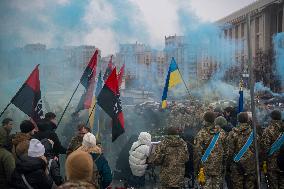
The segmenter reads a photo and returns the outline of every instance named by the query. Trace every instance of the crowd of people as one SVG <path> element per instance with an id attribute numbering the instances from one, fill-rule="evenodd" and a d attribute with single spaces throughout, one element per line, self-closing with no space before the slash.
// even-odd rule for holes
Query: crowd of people
<path id="1" fill-rule="evenodd" d="M 29 120 L 22 121 L 20 125 L 20 132 L 12 135 L 10 133 L 14 126 L 11 118 L 4 118 L 0 130 L 0 188 L 39 189 L 64 188 L 85 188 L 92 189 L 107 188 L 112 183 L 112 173 L 107 161 L 103 154 L 102 147 L 97 143 L 96 138 L 85 125 L 79 124 L 77 135 L 73 137 L 67 149 L 63 147 L 55 131 L 57 126 L 56 117 L 54 113 L 50 112 L 45 115 L 45 119 L 38 122 L 35 127 L 33 122 Z M 67 158 L 65 164 L 65 176 L 61 175 L 60 167 L 59 154 L 67 154 Z"/>
<path id="2" fill-rule="evenodd" d="M 219 108 L 207 107 L 196 104 L 187 105 L 185 102 L 182 106 L 175 103 L 169 106 L 167 111 L 162 111 L 158 108 L 151 111 L 166 119 L 148 119 L 151 128 L 143 132 L 137 131 L 129 140 L 120 150 L 117 159 L 116 170 L 111 169 L 104 146 L 85 124 L 78 124 L 75 137 L 73 136 L 67 148 L 62 145 L 58 136 L 55 131 L 57 127 L 56 115 L 52 112 L 46 113 L 44 119 L 35 124 L 29 120 L 22 121 L 20 125 L 20 132 L 12 135 L 13 119 L 9 118 L 3 119 L 0 129 L 0 188 L 48 188 L 94 188 L 98 189 L 109 188 L 115 179 L 115 171 L 121 174 L 125 183 L 124 188 L 143 188 L 147 187 L 146 172 L 153 168 L 155 172 L 159 171 L 158 182 L 157 186 L 162 189 L 191 187 L 195 188 L 199 187 L 207 189 L 225 188 L 240 189 L 255 189 L 257 184 L 256 159 L 255 153 L 257 149 L 262 178 L 269 187 L 275 189 L 284 188 L 284 154 L 283 135 L 284 127 L 281 112 L 274 109 L 269 115 L 270 121 L 267 127 L 261 127 L 258 122 L 256 136 L 258 146 L 256 150 L 254 143 L 249 139 L 253 136 L 252 119 L 249 112 L 236 113 L 233 107 Z M 64 165 L 60 164 L 59 154 L 66 154 L 65 169 L 65 175 L 60 171 Z M 163 127 L 160 138 L 152 129 Z M 142 110 L 138 109 L 136 115 L 143 116 Z M 185 185 L 186 178 L 191 179 L 192 183 Z M 279 149 L 274 147 L 277 140 Z M 131 121 L 127 124 L 131 128 Z"/>

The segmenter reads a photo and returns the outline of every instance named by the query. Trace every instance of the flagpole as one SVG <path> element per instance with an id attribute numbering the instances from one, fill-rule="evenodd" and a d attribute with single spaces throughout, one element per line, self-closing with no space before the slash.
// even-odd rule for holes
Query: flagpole
<path id="1" fill-rule="evenodd" d="M 180 74 L 182 80 L 187 91 L 189 96 L 191 96 L 188 88 L 182 75 L 182 73 L 181 73 L 177 62 L 176 61 L 177 68 Z"/>
<path id="2" fill-rule="evenodd" d="M 90 114 L 86 123 L 86 127 L 88 125 L 90 117 L 93 115 L 93 112 L 96 106 L 97 102 L 97 100 L 93 107 Z"/>
<path id="3" fill-rule="evenodd" d="M 256 123 L 255 110 L 254 92 L 254 88 L 255 82 L 254 84 L 253 69 L 253 64 L 251 52 L 250 30 L 250 14 L 247 14 L 247 19 L 246 17 L 247 25 L 247 42 L 248 56 L 248 60 L 250 83 L 250 89 L 251 103 L 252 119 L 253 133 L 254 139 L 255 153 L 256 165 L 257 183 L 257 188 L 260 189 L 260 174 L 259 161 L 259 157 L 257 139 Z"/>
<path id="4" fill-rule="evenodd" d="M 66 106 L 58 122 L 57 127 L 58 127 L 61 122 L 62 119 L 70 103 L 78 88 L 80 84 L 81 80 L 82 79 L 80 79 L 73 93 Z"/>
<path id="5" fill-rule="evenodd" d="M 0 118 L 1 118 L 4 113 L 8 108 L 11 104 L 11 100 L 10 102 L 4 109 L 1 113 Z"/>

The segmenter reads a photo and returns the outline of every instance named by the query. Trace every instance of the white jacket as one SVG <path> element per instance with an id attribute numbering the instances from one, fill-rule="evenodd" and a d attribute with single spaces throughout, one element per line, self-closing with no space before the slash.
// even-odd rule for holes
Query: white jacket
<path id="1" fill-rule="evenodd" d="M 129 157 L 129 162 L 131 170 L 133 175 L 138 176 L 143 176 L 147 167 L 146 160 L 150 153 L 151 143 L 151 136 L 149 133 L 145 132 L 141 132 L 138 138 L 138 141 L 133 143 L 133 144 L 129 152 L 130 156 Z"/>

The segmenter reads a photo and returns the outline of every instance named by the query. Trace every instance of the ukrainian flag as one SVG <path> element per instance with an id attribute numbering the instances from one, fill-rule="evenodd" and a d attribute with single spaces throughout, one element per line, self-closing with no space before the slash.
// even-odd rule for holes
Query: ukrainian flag
<path id="1" fill-rule="evenodd" d="M 168 91 L 168 89 L 173 87 L 178 84 L 182 82 L 181 76 L 176 63 L 174 59 L 175 58 L 172 58 L 171 63 L 169 67 L 168 73 L 167 75 L 166 82 L 164 88 L 162 99 L 162 108 L 166 108 L 167 104 L 166 100 Z"/>

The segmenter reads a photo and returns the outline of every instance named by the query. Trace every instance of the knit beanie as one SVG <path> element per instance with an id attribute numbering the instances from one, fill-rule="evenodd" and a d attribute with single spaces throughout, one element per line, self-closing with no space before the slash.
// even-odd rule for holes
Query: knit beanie
<path id="1" fill-rule="evenodd" d="M 28 156 L 31 157 L 38 157 L 43 156 L 45 152 L 45 148 L 44 147 L 39 140 L 35 139 L 31 139 L 30 144 L 29 142 Z"/>
<path id="2" fill-rule="evenodd" d="M 96 146 L 96 137 L 91 133 L 86 133 L 83 138 L 82 145 L 82 146 L 90 148 Z"/>
<path id="3" fill-rule="evenodd" d="M 248 115 L 246 112 L 242 112 L 238 114 L 237 118 L 240 123 L 248 123 L 249 120 Z"/>
<path id="4" fill-rule="evenodd" d="M 209 111 L 204 114 L 204 119 L 205 121 L 210 123 L 214 123 L 215 117 L 215 116 L 214 112 Z"/>
<path id="5" fill-rule="evenodd" d="M 28 133 L 34 129 L 35 127 L 32 122 L 28 120 L 23 120 L 25 121 L 22 121 L 20 125 L 20 129 L 22 133 Z"/>
<path id="6" fill-rule="evenodd" d="M 93 161 L 91 155 L 86 152 L 84 152 L 79 150 L 75 150 L 77 151 L 72 152 L 67 158 L 65 165 L 67 180 L 78 181 L 91 181 L 93 172 Z"/>
<path id="7" fill-rule="evenodd" d="M 216 125 L 220 125 L 218 126 L 223 127 L 227 125 L 227 120 L 222 116 L 220 116 L 216 118 L 214 122 L 215 124 Z"/>

